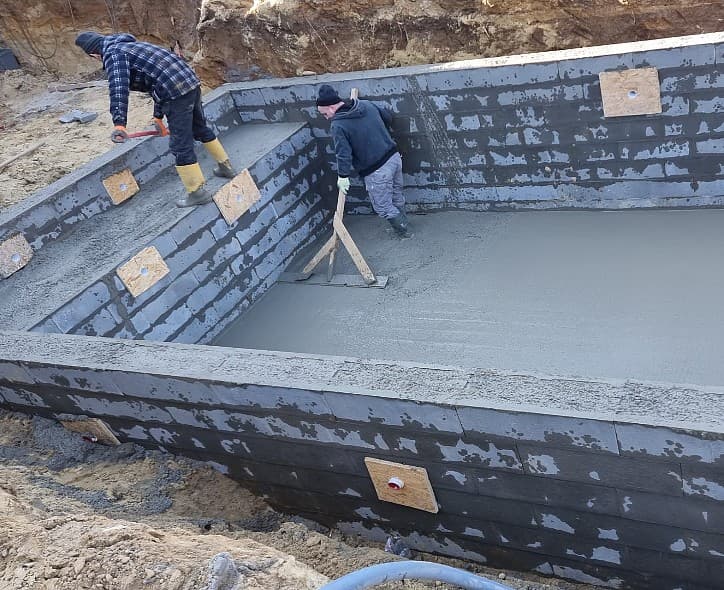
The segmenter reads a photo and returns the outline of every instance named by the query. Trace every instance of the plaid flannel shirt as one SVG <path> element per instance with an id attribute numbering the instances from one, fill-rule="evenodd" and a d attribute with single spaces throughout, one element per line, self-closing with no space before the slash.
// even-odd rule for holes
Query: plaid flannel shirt
<path id="1" fill-rule="evenodd" d="M 126 125 L 127 121 L 129 94 L 130 90 L 150 93 L 154 101 L 154 117 L 162 118 L 160 102 L 180 97 L 201 85 L 199 79 L 185 61 L 174 53 L 163 48 L 149 43 L 138 42 L 131 34 L 108 35 L 103 44 L 103 65 L 108 77 L 110 98 L 110 112 L 115 125 Z"/>

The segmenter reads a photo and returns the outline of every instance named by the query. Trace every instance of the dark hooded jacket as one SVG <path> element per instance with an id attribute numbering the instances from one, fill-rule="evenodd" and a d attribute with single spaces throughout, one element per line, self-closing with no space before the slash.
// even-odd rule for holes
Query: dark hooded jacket
<path id="1" fill-rule="evenodd" d="M 139 42 L 131 34 L 106 35 L 102 45 L 102 55 L 103 65 L 108 77 L 110 98 L 110 110 L 114 124 L 126 126 L 127 118 L 129 94 L 131 90 L 150 93 L 155 103 L 154 116 L 161 117 L 160 105 L 163 101 L 175 99 L 191 91 L 200 86 L 200 81 L 191 68 L 181 57 L 166 49 L 149 43 Z"/>
<path id="2" fill-rule="evenodd" d="M 340 108 L 331 121 L 331 133 L 333 138 L 337 160 L 338 176 L 348 177 L 354 167 L 362 178 L 377 170 L 398 150 L 388 130 L 392 120 L 392 116 L 389 110 L 372 102 L 364 100 L 353 99 L 345 102 L 345 107 Z"/>

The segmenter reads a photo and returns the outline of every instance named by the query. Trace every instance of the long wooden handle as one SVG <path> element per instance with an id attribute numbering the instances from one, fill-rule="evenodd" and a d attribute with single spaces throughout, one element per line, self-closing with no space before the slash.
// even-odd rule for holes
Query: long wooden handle
<path id="1" fill-rule="evenodd" d="M 327 281 L 331 282 L 334 275 L 334 271 L 336 256 L 338 245 L 337 233 L 335 232 L 333 236 L 333 243 L 332 248 L 329 254 L 327 274 Z M 336 215 L 340 220 L 343 219 L 346 200 L 346 194 L 340 191 L 339 190 Z M 352 88 L 349 96 L 353 99 L 357 99 L 359 94 L 358 88 Z"/>
<path id="2" fill-rule="evenodd" d="M 338 237 L 336 231 L 333 236 L 333 244 L 332 249 L 330 252 L 328 264 L 327 279 L 330 283 L 334 274 L 334 269 L 336 254 L 338 247 Z M 346 201 L 346 195 L 340 190 L 338 193 L 338 199 L 335 217 L 342 219 L 343 218 Z"/>
<path id="3" fill-rule="evenodd" d="M 0 164 L 0 172 L 4 170 L 8 166 L 17 160 L 23 157 L 32 153 L 45 144 L 45 141 L 41 141 L 13 157 L 1 163 Z"/>
<path id="4" fill-rule="evenodd" d="M 336 215 L 333 221 L 334 229 L 347 250 L 352 260 L 365 281 L 369 285 L 374 284 L 377 280 L 374 274 L 368 265 L 355 243 L 345 226 L 341 218 Z"/>
<path id="5" fill-rule="evenodd" d="M 336 232 L 325 244 L 317 253 L 307 264 L 302 271 L 303 274 L 311 273 L 319 264 L 323 259 L 324 257 L 328 255 L 335 246 L 337 238 Z"/>

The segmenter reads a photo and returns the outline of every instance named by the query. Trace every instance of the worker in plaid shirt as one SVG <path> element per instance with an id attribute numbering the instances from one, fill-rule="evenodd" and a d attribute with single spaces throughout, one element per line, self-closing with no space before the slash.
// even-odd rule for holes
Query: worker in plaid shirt
<path id="1" fill-rule="evenodd" d="M 139 42 L 130 34 L 103 35 L 93 32 L 84 32 L 77 35 L 76 44 L 92 57 L 101 60 L 108 77 L 110 97 L 110 110 L 115 128 L 111 135 L 112 141 L 120 143 L 129 138 L 126 130 L 129 95 L 131 90 L 150 93 L 154 101 L 154 124 L 162 136 L 170 135 L 170 149 L 176 159 L 176 169 L 187 190 L 187 196 L 177 201 L 177 206 L 184 207 L 208 203 L 212 197 L 204 188 L 205 179 L 194 150 L 194 140 L 201 141 L 219 165 L 214 170 L 215 175 L 232 179 L 236 175 L 225 150 L 207 123 L 202 109 L 200 83 L 197 76 L 181 57 L 166 49 L 149 43 Z M 163 122 L 164 115 L 168 122 L 168 130 Z"/>

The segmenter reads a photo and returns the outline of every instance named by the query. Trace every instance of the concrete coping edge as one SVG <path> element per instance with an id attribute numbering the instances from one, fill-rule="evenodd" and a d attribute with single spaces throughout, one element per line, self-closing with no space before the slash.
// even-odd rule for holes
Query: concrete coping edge
<path id="1" fill-rule="evenodd" d="M 528 413 L 669 428 L 687 432 L 700 431 L 717 435 L 724 434 L 724 387 L 547 375 L 490 369 L 479 369 L 386 360 L 365 360 L 357 358 L 158 342 L 122 340 L 109 338 L 69 335 L 0 331 L 0 361 L 42 364 L 80 369 L 118 371 L 148 374 L 185 380 L 196 379 L 217 383 L 226 383 L 345 393 L 455 407 L 473 407 L 521 413 Z M 712 417 L 710 421 L 689 418 L 691 412 L 687 404 L 683 404 L 681 418 L 652 414 L 649 407 L 640 413 L 623 410 L 614 413 L 531 403 L 522 391 L 516 404 L 477 397 L 467 388 L 470 378 L 485 376 L 504 381 L 522 378 L 535 383 L 536 387 L 566 387 L 578 384 L 591 387 L 644 388 L 671 399 L 674 394 L 720 398 L 719 408 L 706 405 L 707 411 L 699 414 Z M 327 377 L 296 376 L 285 379 L 267 375 L 263 367 L 280 367 L 287 363 L 291 372 L 293 362 L 299 371 L 299 364 L 307 364 L 310 372 L 324 368 Z M 399 392 L 375 386 L 374 371 L 390 369 L 399 375 L 401 386 Z M 440 373 L 448 387 L 448 391 L 431 393 L 430 372 Z M 345 367 L 361 377 L 366 372 L 372 373 L 368 383 L 360 385 L 339 374 Z"/>
<path id="2" fill-rule="evenodd" d="M 119 165 L 126 158 L 130 159 L 131 154 L 136 150 L 145 148 L 146 143 L 155 138 L 145 137 L 123 144 L 113 144 L 108 150 L 50 184 L 33 193 L 23 200 L 0 211 L 0 227 L 11 225 L 18 219 L 35 208 L 51 201 L 61 193 L 88 177 L 98 173 L 101 168 L 114 163 L 119 170 L 124 167 Z M 223 98 L 230 92 L 228 88 L 222 86 L 204 96 L 204 106 Z M 164 156 L 167 151 L 157 154 L 157 159 Z M 131 165 L 132 172 L 138 172 Z"/>

